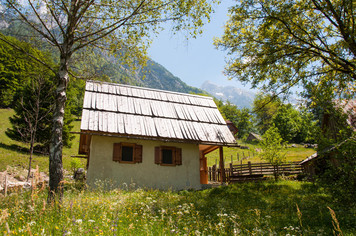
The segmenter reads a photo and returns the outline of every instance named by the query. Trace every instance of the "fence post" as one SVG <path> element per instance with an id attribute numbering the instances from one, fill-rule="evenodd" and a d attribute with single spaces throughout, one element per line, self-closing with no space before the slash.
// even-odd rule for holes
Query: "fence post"
<path id="1" fill-rule="evenodd" d="M 230 163 L 230 176 L 234 175 L 233 174 L 233 165 L 234 164 Z"/>
<path id="2" fill-rule="evenodd" d="M 215 181 L 216 181 L 216 165 L 213 165 L 212 170 L 212 180 Z"/>
<path id="3" fill-rule="evenodd" d="M 248 162 L 249 174 L 252 175 L 252 170 L 251 163 L 249 160 Z"/>
<path id="4" fill-rule="evenodd" d="M 225 167 L 225 159 L 223 155 L 223 147 L 220 146 L 219 148 L 219 152 L 220 160 L 219 167 L 221 174 L 220 172 L 221 178 L 221 183 L 226 182 Z"/>
<path id="5" fill-rule="evenodd" d="M 218 168 L 217 169 L 217 177 L 216 175 L 217 179 L 217 182 L 220 182 L 220 173 L 221 171 L 220 170 L 222 169 Z"/>

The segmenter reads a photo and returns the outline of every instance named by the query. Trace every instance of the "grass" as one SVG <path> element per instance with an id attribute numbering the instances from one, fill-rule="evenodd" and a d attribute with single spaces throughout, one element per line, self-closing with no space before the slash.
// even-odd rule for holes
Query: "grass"
<path id="1" fill-rule="evenodd" d="M 9 119 L 14 113 L 14 111 L 10 109 L 0 109 L 0 171 L 5 171 L 9 166 L 13 168 L 24 169 L 28 169 L 28 145 L 12 140 L 6 136 L 5 132 L 7 128 L 11 126 Z M 71 156 L 77 155 L 78 151 L 79 143 L 79 135 L 75 135 L 75 137 L 72 143 L 72 148 L 63 148 L 63 165 L 65 170 L 70 170 L 71 162 L 73 158 Z M 40 171 L 48 173 L 49 160 L 47 155 L 34 154 L 32 166 L 34 167 L 39 166 Z M 74 121 L 73 123 L 74 127 L 72 131 L 80 131 L 80 121 Z M 82 166 L 85 166 L 86 160 L 81 159 Z"/>
<path id="2" fill-rule="evenodd" d="M 224 147 L 223 151 L 224 153 L 224 163 L 227 168 L 231 162 L 231 160 L 235 164 L 246 163 L 250 161 L 253 163 L 266 162 L 259 157 L 257 150 L 259 147 L 257 144 L 245 143 L 239 140 L 238 139 L 238 143 L 242 146 L 247 146 L 249 149 L 244 149 L 232 147 Z M 306 148 L 300 145 L 296 145 L 296 147 L 290 147 L 286 149 L 287 152 L 286 157 L 286 161 L 301 161 L 305 159 L 316 152 L 316 149 Z M 215 164 L 219 165 L 219 149 L 207 154 L 208 166 L 211 166 Z"/>
<path id="3" fill-rule="evenodd" d="M 15 193 L 0 200 L 0 233 L 6 235 L 100 235 L 249 235 L 331 235 L 338 229 L 328 208 L 332 209 L 343 235 L 356 235 L 356 207 L 339 206 L 334 204 L 332 199 L 319 188 L 311 183 L 287 181 L 275 182 L 251 183 L 227 186 L 201 191 L 182 191 L 178 192 L 140 189 L 132 190 L 121 190 L 105 191 L 99 188 L 94 191 L 80 191 L 68 186 L 63 201 L 61 205 L 46 205 L 46 191 L 37 189 L 33 191 L 20 194 Z"/>

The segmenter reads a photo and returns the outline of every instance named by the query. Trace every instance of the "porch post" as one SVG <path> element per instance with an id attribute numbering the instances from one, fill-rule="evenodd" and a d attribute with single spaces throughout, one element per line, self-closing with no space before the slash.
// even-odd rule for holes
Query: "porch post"
<path id="1" fill-rule="evenodd" d="M 226 182 L 225 168 L 224 164 L 223 151 L 223 147 L 221 147 L 223 146 L 219 147 L 220 163 L 220 167 L 221 179 L 221 183 Z"/>

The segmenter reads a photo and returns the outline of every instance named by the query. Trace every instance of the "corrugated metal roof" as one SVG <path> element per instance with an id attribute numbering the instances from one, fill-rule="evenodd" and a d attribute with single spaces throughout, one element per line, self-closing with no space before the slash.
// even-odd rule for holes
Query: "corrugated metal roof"
<path id="1" fill-rule="evenodd" d="M 197 143 L 207 143 L 231 145 L 236 144 L 235 139 L 228 128 L 213 99 L 209 97 L 165 91 L 139 87 L 117 84 L 92 81 L 87 81 L 82 114 L 81 130 L 114 134 L 121 136 L 130 136 L 166 140 L 179 140 L 188 142 L 193 141 Z"/>

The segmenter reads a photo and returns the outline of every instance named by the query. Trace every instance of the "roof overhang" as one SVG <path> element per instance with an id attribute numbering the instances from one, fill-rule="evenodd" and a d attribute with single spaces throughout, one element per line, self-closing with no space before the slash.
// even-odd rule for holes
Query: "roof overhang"
<path id="1" fill-rule="evenodd" d="M 74 134 L 79 134 L 82 136 L 92 136 L 94 135 L 99 136 L 114 137 L 121 138 L 134 139 L 149 140 L 167 142 L 186 143 L 195 144 L 199 145 L 199 149 L 205 153 L 203 154 L 206 154 L 217 149 L 218 148 L 222 146 L 234 147 L 238 147 L 241 146 L 236 143 L 232 143 L 212 142 L 207 142 L 194 140 L 178 139 L 174 139 L 155 137 L 140 136 L 134 135 L 124 135 L 116 133 L 110 133 L 94 131 L 83 131 L 79 132 L 70 132 Z"/>

